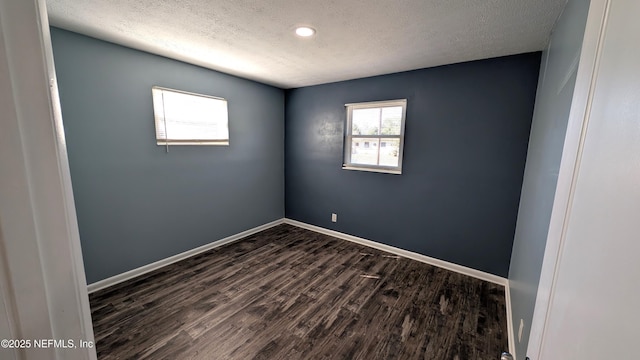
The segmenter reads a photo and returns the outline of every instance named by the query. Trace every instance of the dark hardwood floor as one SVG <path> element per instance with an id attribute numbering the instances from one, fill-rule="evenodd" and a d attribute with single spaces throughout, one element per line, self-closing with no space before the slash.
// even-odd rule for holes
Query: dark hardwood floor
<path id="1" fill-rule="evenodd" d="M 212 250 L 92 294 L 90 300 L 99 359 L 457 359 L 499 359 L 501 352 L 507 349 L 507 338 L 504 287 L 349 242 L 288 225 L 280 225 L 234 243 Z"/>

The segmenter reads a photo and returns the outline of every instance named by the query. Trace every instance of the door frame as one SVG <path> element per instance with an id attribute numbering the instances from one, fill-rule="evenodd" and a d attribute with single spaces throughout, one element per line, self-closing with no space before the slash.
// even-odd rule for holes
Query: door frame
<path id="1" fill-rule="evenodd" d="M 93 332 L 66 146 L 45 0 L 0 0 L 0 107 L 3 113 L 0 129 L 0 278 L 1 303 L 0 319 L 8 325 L 0 330 L 14 339 L 38 339 L 73 340 L 77 346 L 80 340 L 95 342 Z M 57 348 L 31 349 L 0 349 L 3 358 L 28 359 L 96 359 L 95 347 L 72 349 Z"/>
<path id="2" fill-rule="evenodd" d="M 577 176 L 579 170 L 584 142 L 588 128 L 590 113 L 602 44 L 602 39 L 611 0 L 591 0 L 585 29 L 577 74 L 563 150 L 545 250 L 537 293 L 528 346 L 526 355 L 533 359 L 538 359 L 544 346 L 546 326 L 552 304 L 557 277 L 557 266 L 561 261 L 566 233 L 566 226 L 571 215 Z"/>

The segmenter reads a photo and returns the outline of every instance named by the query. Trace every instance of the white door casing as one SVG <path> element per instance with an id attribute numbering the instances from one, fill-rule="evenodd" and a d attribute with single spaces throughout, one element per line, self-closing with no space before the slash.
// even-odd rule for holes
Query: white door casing
<path id="1" fill-rule="evenodd" d="M 2 0 L 0 4 L 0 110 L 2 114 L 0 121 L 0 247 L 0 281 L 4 311 L 0 314 L 9 326 L 0 329 L 15 339 L 32 340 L 47 339 L 73 341 L 78 346 L 80 340 L 94 341 L 68 163 L 54 67 L 45 0 Z M 96 359 L 95 348 L 68 349 L 57 347 L 38 349 L 33 347 L 19 350 L 0 349 L 1 357 L 27 359 Z"/>
<path id="2" fill-rule="evenodd" d="M 638 238 L 640 231 L 640 109 L 640 25 L 637 19 L 640 3 L 636 1 L 612 0 L 592 0 L 584 40 L 581 60 L 554 207 L 539 287 L 528 353 L 532 360 L 633 358 L 630 346 L 640 334 L 637 328 L 640 317 L 637 306 L 640 301 L 640 263 L 637 259 L 640 249 Z"/>
<path id="3" fill-rule="evenodd" d="M 579 156 L 582 147 L 587 125 L 586 119 L 588 105 L 591 101 L 591 92 L 596 64 L 596 57 L 599 47 L 603 21 L 608 0 L 592 0 L 587 20 L 571 107 L 554 200 L 539 283 L 527 352 L 527 355 L 533 359 L 538 359 L 539 350 L 541 345 L 555 273 L 556 266 L 564 237 L 565 223 L 570 213 L 569 206 L 575 185 L 574 180 L 579 169 Z"/>

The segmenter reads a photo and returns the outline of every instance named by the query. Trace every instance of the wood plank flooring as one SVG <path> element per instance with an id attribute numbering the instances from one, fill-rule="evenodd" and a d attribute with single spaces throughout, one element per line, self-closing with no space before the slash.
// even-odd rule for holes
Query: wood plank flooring
<path id="1" fill-rule="evenodd" d="M 89 295 L 99 359 L 412 359 L 499 359 L 501 352 L 507 349 L 506 317 L 504 287 L 349 242 L 288 225 L 280 225 L 237 241 Z"/>

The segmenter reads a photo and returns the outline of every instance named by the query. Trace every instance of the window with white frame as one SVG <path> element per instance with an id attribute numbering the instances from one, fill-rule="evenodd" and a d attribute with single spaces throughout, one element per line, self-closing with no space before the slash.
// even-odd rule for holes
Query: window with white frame
<path id="1" fill-rule="evenodd" d="M 406 99 L 384 101 L 346 104 L 347 116 L 345 128 L 344 159 L 343 169 L 369 171 L 401 174 L 406 110 Z"/>
<path id="2" fill-rule="evenodd" d="M 157 145 L 229 145 L 228 109 L 226 100 L 222 98 L 154 86 L 152 90 Z"/>

